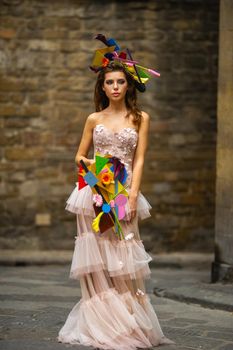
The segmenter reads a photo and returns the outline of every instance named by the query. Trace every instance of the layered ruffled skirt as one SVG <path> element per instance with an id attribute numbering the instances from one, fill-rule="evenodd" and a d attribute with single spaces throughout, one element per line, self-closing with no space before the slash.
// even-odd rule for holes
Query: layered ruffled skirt
<path id="1" fill-rule="evenodd" d="M 79 279 L 82 293 L 82 298 L 72 309 L 59 333 L 58 340 L 63 343 L 80 344 L 102 349 L 123 350 L 134 350 L 138 348 L 148 348 L 162 344 L 174 344 L 174 342 L 164 336 L 155 312 L 145 291 L 144 279 L 150 277 L 150 270 L 148 264 L 152 259 L 145 250 L 138 231 L 138 218 L 143 219 L 150 216 L 151 206 L 140 192 L 138 199 L 137 216 L 133 221 L 122 221 L 121 225 L 124 232 L 125 240 L 119 240 L 112 228 L 100 235 L 92 231 L 92 222 L 95 214 L 93 206 L 91 187 L 87 186 L 80 190 L 76 187 L 67 201 L 66 209 L 77 215 L 77 228 L 78 234 L 76 238 L 70 273 L 70 278 Z M 129 213 L 129 207 L 126 207 L 126 220 Z"/>

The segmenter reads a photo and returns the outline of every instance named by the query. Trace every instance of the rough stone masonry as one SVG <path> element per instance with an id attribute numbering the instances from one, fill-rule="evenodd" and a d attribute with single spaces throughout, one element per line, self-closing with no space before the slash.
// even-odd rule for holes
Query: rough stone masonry
<path id="1" fill-rule="evenodd" d="M 85 119 L 94 110 L 93 95 L 95 76 L 88 68 L 95 50 L 100 44 L 91 38 L 97 33 L 103 33 L 116 39 L 124 48 L 129 46 L 135 58 L 144 65 L 159 70 L 162 78 L 150 80 L 146 93 L 139 96 L 140 103 L 151 116 L 150 139 L 141 190 L 153 206 L 152 217 L 141 224 L 142 237 L 147 248 L 155 252 L 177 250 L 212 250 L 214 238 L 215 156 L 216 136 L 216 110 L 219 4 L 217 0 L 205 1 L 198 0 L 116 1 L 103 1 L 81 0 L 73 1 L 3 0 L 0 5 L 0 140 L 1 146 L 0 181 L 0 247 L 8 249 L 71 249 L 76 232 L 75 217 L 64 211 L 65 202 L 76 182 L 76 170 L 74 159 Z"/>

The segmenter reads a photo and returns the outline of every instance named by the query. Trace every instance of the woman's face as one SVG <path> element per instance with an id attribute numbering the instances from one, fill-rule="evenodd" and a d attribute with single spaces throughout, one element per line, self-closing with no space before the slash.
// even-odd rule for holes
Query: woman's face
<path id="1" fill-rule="evenodd" d="M 124 99 L 128 88 L 128 83 L 125 76 L 124 72 L 120 71 L 114 71 L 112 72 L 108 72 L 105 74 L 105 78 L 103 86 L 103 91 L 104 89 L 105 93 L 109 100 L 114 101 L 118 101 Z"/>

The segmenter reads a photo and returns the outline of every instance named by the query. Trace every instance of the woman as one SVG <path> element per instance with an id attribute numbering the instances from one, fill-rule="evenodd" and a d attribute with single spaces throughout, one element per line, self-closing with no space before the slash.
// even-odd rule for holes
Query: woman
<path id="1" fill-rule="evenodd" d="M 77 223 L 78 233 L 71 268 L 70 277 L 79 279 L 82 293 L 82 300 L 74 306 L 59 334 L 58 340 L 65 343 L 80 344 L 102 349 L 131 350 L 139 348 L 149 348 L 163 344 L 175 344 L 164 336 L 155 313 L 145 290 L 144 279 L 150 275 L 148 263 L 152 259 L 145 251 L 138 230 L 138 218 L 142 219 L 150 216 L 150 205 L 140 191 L 145 153 L 147 148 L 150 115 L 138 109 L 137 105 L 135 81 L 132 75 L 126 68 L 124 64 L 120 64 L 113 61 L 102 67 L 99 73 L 95 89 L 95 96 L 96 112 L 88 116 L 75 160 L 78 167 L 82 160 L 87 166 L 93 164 L 94 160 L 88 158 L 89 149 L 94 143 L 94 153 L 105 155 L 110 154 L 120 159 L 125 166 L 128 174 L 125 186 L 129 194 L 126 211 L 127 215 L 121 224 L 124 235 L 124 240 L 119 240 L 112 227 L 100 235 L 93 232 L 92 225 L 94 215 L 91 187 L 87 186 L 79 190 L 75 189 L 68 200 L 66 209 L 77 214 Z"/>

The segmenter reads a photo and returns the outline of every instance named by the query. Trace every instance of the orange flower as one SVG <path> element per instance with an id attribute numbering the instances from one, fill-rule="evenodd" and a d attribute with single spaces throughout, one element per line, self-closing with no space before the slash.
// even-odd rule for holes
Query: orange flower
<path id="1" fill-rule="evenodd" d="M 109 61 L 109 58 L 108 60 L 105 56 L 102 60 L 102 66 L 105 67 L 108 65 Z"/>
<path id="2" fill-rule="evenodd" d="M 103 173 L 101 176 L 101 182 L 105 185 L 109 185 L 113 180 L 113 174 L 109 172 L 105 172 L 107 173 Z"/>

